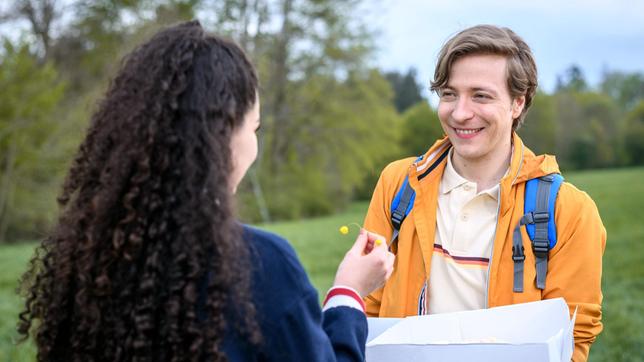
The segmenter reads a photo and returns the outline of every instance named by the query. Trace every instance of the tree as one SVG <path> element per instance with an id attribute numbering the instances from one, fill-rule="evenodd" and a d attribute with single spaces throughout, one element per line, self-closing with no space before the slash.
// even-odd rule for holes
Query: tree
<path id="1" fill-rule="evenodd" d="M 423 155 L 436 140 L 444 136 L 444 133 L 439 121 L 437 113 L 433 110 L 427 102 L 420 102 L 406 111 L 402 117 L 402 127 L 401 146 L 402 152 L 404 157 L 413 156 Z"/>
<path id="2" fill-rule="evenodd" d="M 243 201 L 241 207 L 244 216 L 258 217 L 258 206 L 266 203 L 270 218 L 286 218 L 327 213 L 344 207 L 363 182 L 372 167 L 379 166 L 385 155 L 396 149 L 395 123 L 397 116 L 392 104 L 393 95 L 388 84 L 379 73 L 369 70 L 366 64 L 367 55 L 371 53 L 370 34 L 360 22 L 355 10 L 360 1 L 330 0 L 305 1 L 301 0 L 261 1 L 229 0 L 215 3 L 216 26 L 240 41 L 250 52 L 259 71 L 263 91 L 261 95 L 263 127 L 260 152 L 257 163 L 248 180 L 240 190 Z"/>
<path id="3" fill-rule="evenodd" d="M 620 109 L 612 98 L 604 94 L 592 92 L 580 93 L 566 91 L 555 94 L 556 118 L 557 130 L 556 153 L 564 167 L 581 168 L 591 168 L 612 166 L 618 164 L 620 143 L 618 128 L 621 117 Z"/>
<path id="4" fill-rule="evenodd" d="M 81 138 L 96 99 L 102 94 L 106 83 L 118 66 L 118 59 L 135 44 L 140 42 L 165 23 L 173 23 L 183 19 L 192 18 L 201 0 L 146 0 L 48 1 L 17 0 L 12 3 L 10 16 L 2 17 L 4 21 L 27 20 L 29 28 L 22 45 L 15 47 L 8 43 L 0 54 L 2 61 L 0 84 L 3 94 L 0 100 L 0 211 L 0 239 L 28 236 L 33 237 L 35 231 L 46 229 L 56 211 L 55 196 L 67 165 Z M 73 10 L 64 25 L 55 30 L 56 16 L 64 9 Z"/>
<path id="5" fill-rule="evenodd" d="M 389 72 L 384 75 L 389 82 L 394 92 L 394 103 L 398 112 L 401 114 L 411 107 L 424 100 L 421 93 L 423 89 L 417 81 L 417 70 L 413 67 L 408 70 L 406 74 L 402 74 L 397 72 Z"/>
<path id="6" fill-rule="evenodd" d="M 46 61 L 50 52 L 52 36 L 52 30 L 55 20 L 60 18 L 61 8 L 61 2 L 54 0 L 15 0 L 7 14 L 0 15 L 0 19 L 5 22 L 23 19 L 27 20 L 30 26 L 30 30 L 37 40 L 37 52 L 40 56 L 41 61 Z"/>
<path id="7" fill-rule="evenodd" d="M 630 110 L 644 98 L 644 74 L 640 73 L 625 73 L 616 71 L 604 73 L 600 86 L 601 91 L 617 101 L 620 107 L 623 107 L 626 111 Z"/>
<path id="8" fill-rule="evenodd" d="M 578 65 L 573 64 L 568 68 L 563 76 L 558 76 L 557 79 L 556 91 L 558 92 L 562 91 L 579 92 L 583 92 L 588 90 L 588 86 L 582 71 Z"/>
<path id="9" fill-rule="evenodd" d="M 640 102 L 634 107 L 632 111 L 627 114 L 625 120 L 625 125 L 623 133 L 624 135 L 624 145 L 626 154 L 628 158 L 627 164 L 632 165 L 644 165 L 644 100 L 640 100 Z"/>
<path id="10" fill-rule="evenodd" d="M 541 154 L 545 153 L 552 154 L 557 154 L 556 140 L 559 137 L 558 132 L 559 127 L 556 121 L 556 103 L 554 97 L 539 91 L 533 99 L 532 105 L 526 116 L 523 124 L 518 131 L 526 145 L 537 154 Z"/>
<path id="11" fill-rule="evenodd" d="M 292 85 L 298 89 L 297 96 L 290 105 L 292 126 L 289 130 L 288 152 L 281 173 L 272 173 L 265 162 L 259 172 L 264 188 L 270 191 L 266 193 L 267 203 L 272 215 L 277 218 L 288 218 L 326 214 L 344 207 L 360 189 L 364 190 L 364 184 L 369 177 L 376 173 L 398 153 L 398 117 L 391 103 L 382 100 L 391 99 L 391 91 L 386 81 L 377 71 L 350 73 L 345 81 L 323 76 L 318 76 Z M 264 140 L 264 154 L 272 153 L 270 138 L 274 134 L 267 134 Z M 373 185 L 368 185 L 369 193 Z"/>
<path id="12" fill-rule="evenodd" d="M 0 87 L 2 93 L 0 103 L 0 240 L 24 236 L 33 236 L 35 230 L 44 228 L 51 220 L 55 207 L 53 195 L 58 185 L 65 158 L 64 142 L 57 138 L 59 129 L 59 122 L 51 113 L 63 95 L 64 85 L 57 81 L 56 71 L 50 63 L 40 66 L 36 57 L 29 52 L 28 46 L 24 44 L 16 47 L 5 40 L 0 66 Z"/>
<path id="13" fill-rule="evenodd" d="M 592 154 L 592 162 L 588 165 L 590 168 L 607 167 L 619 164 L 618 158 L 620 145 L 619 133 L 620 123 L 622 118 L 622 114 L 615 100 L 604 94 L 593 92 L 587 92 L 577 96 L 578 101 L 582 108 L 582 116 L 586 121 L 585 127 L 591 140 L 594 151 Z"/>
<path id="14" fill-rule="evenodd" d="M 95 101 L 103 92 L 107 81 L 119 66 L 118 59 L 161 26 L 198 15 L 205 28 L 235 39 L 247 50 L 258 69 L 263 120 L 260 154 L 244 185 L 240 185 L 241 212 L 252 220 L 320 214 L 340 209 L 364 186 L 369 178 L 398 153 L 399 116 L 393 106 L 394 95 L 384 77 L 367 65 L 372 49 L 370 33 L 357 11 L 360 0 L 124 0 L 69 1 L 57 0 L 73 11 L 59 30 L 50 33 L 47 63 L 66 84 L 66 91 L 50 111 L 62 120 L 53 134 L 84 129 Z M 50 142 L 62 142 L 67 146 L 79 141 L 80 135 L 60 139 L 50 138 Z"/>

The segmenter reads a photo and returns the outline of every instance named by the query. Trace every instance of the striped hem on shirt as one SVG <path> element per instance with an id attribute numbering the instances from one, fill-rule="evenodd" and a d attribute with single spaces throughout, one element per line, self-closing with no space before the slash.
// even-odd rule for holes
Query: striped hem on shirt
<path id="1" fill-rule="evenodd" d="M 441 254 L 445 258 L 447 262 L 451 262 L 461 265 L 459 266 L 482 267 L 488 268 L 487 267 L 489 263 L 489 258 L 478 257 L 474 257 L 458 256 L 450 254 L 448 250 L 443 248 L 442 245 L 434 244 L 434 252 Z"/>

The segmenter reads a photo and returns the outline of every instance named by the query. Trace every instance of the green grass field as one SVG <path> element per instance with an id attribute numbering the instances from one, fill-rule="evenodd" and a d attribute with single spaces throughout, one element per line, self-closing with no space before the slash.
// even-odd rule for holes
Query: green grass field
<path id="1" fill-rule="evenodd" d="M 590 361 L 644 361 L 644 330 L 644 247 L 640 242 L 644 241 L 644 222 L 640 219 L 644 212 L 644 168 L 618 170 L 602 170 L 566 174 L 568 180 L 591 195 L 597 204 L 608 233 L 607 249 L 604 255 L 603 282 L 604 299 L 603 308 L 604 330 L 591 350 Z M 339 235 L 338 226 L 352 222 L 361 223 L 368 203 L 353 203 L 346 212 L 328 217 L 267 225 L 266 228 L 284 236 L 292 242 L 308 272 L 312 282 L 322 294 L 330 287 L 338 264 L 355 237 L 355 229 L 348 235 Z M 33 348 L 28 344 L 17 347 L 12 342 L 15 338 L 14 328 L 18 311 L 21 307 L 19 298 L 15 294 L 16 281 L 24 269 L 34 244 L 29 243 L 20 245 L 0 246 L 0 265 L 3 271 L 0 275 L 0 361 L 33 361 Z"/>

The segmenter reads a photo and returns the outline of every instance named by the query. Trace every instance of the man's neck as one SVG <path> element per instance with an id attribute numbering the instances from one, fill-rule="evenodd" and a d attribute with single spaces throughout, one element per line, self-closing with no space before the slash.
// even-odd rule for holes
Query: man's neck
<path id="1" fill-rule="evenodd" d="M 510 142 L 507 145 L 487 157 L 479 159 L 466 159 L 459 157 L 457 153 L 453 151 L 452 158 L 452 164 L 457 173 L 464 178 L 477 184 L 477 192 L 489 189 L 499 183 L 507 171 L 510 164 L 512 153 L 512 147 Z"/>

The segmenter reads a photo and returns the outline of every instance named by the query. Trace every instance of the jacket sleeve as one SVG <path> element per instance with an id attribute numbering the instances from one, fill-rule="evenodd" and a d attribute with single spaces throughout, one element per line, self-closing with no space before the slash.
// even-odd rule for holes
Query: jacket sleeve
<path id="1" fill-rule="evenodd" d="M 574 331 L 575 347 L 573 355 L 573 362 L 587 361 L 590 347 L 602 329 L 601 316 L 602 294 L 601 290 L 602 256 L 605 249 L 606 237 L 606 232 L 595 204 L 588 195 L 576 189 L 571 184 L 564 184 L 558 196 L 555 213 L 558 237 L 558 241 L 549 258 L 548 277 L 543 295 L 544 298 L 563 297 L 568 303 L 571 313 L 577 308 L 577 314 Z"/>
<path id="2" fill-rule="evenodd" d="M 317 293 L 313 290 L 295 301 L 287 308 L 276 329 L 271 335 L 266 337 L 271 339 L 271 349 L 267 351 L 268 360 L 281 361 L 365 361 L 365 347 L 367 336 L 367 320 L 363 312 L 353 308 L 343 306 L 331 308 L 322 313 L 318 301 Z"/>

